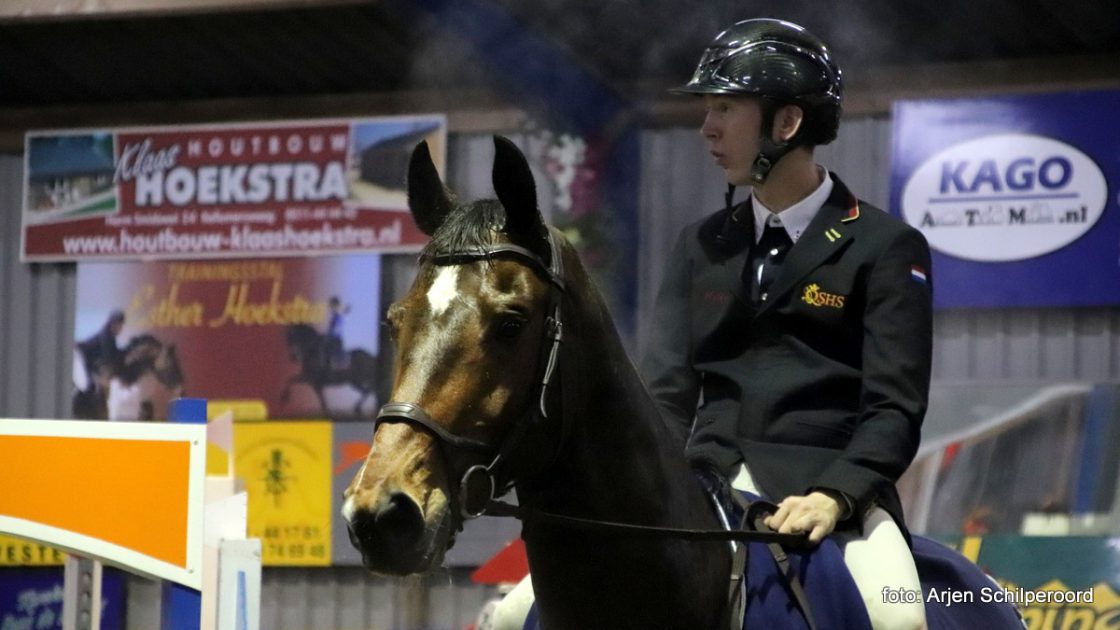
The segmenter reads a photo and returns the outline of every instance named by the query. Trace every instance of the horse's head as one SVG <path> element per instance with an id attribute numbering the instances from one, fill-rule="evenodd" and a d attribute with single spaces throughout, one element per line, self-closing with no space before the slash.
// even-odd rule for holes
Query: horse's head
<path id="1" fill-rule="evenodd" d="M 311 326 L 307 324 L 291 324 L 285 330 L 285 338 L 290 359 L 294 362 L 302 364 L 309 359 L 315 358 L 318 353 L 318 348 L 322 341 L 322 335 Z"/>
<path id="2" fill-rule="evenodd" d="M 145 334 L 132 338 L 126 347 L 123 366 L 110 382 L 108 388 L 107 412 L 110 419 L 134 420 L 147 420 L 165 418 L 168 406 L 173 399 L 181 397 L 184 376 L 176 346 L 172 344 L 165 344 L 152 335 Z"/>
<path id="3" fill-rule="evenodd" d="M 175 344 L 167 344 L 154 360 L 153 368 L 157 377 L 161 383 L 170 388 L 176 388 L 181 386 L 185 379 Z"/>
<path id="4" fill-rule="evenodd" d="M 154 361 L 162 351 L 163 345 L 161 341 L 153 335 L 145 333 L 131 337 L 123 350 L 123 364 L 130 365 L 142 361 Z"/>
<path id="5" fill-rule="evenodd" d="M 150 334 L 141 334 L 133 337 L 129 340 L 122 352 L 122 358 L 119 365 L 115 366 L 114 374 L 111 375 L 118 378 L 125 384 L 130 386 L 138 380 L 143 374 L 152 369 L 155 362 L 164 351 L 164 345 L 159 339 Z"/>
<path id="6" fill-rule="evenodd" d="M 534 180 L 524 156 L 510 141 L 497 137 L 493 178 L 497 199 L 458 205 L 439 179 L 425 143 L 414 150 L 409 171 L 409 204 L 416 223 L 432 239 L 424 252 L 417 277 L 407 294 L 388 309 L 388 321 L 396 347 L 391 403 L 382 408 L 369 456 L 345 493 L 344 513 L 354 545 L 361 550 L 366 567 L 381 573 L 405 575 L 437 567 L 462 521 L 460 479 L 469 467 L 491 464 L 511 430 L 541 406 L 541 380 L 553 343 L 547 341 L 562 282 L 553 265 L 550 237 L 537 208 Z"/>

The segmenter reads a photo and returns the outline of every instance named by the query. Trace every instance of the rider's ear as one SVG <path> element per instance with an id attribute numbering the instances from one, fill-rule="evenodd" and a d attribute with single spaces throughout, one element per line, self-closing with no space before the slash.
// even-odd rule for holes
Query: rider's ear
<path id="1" fill-rule="evenodd" d="M 504 231 L 512 237 L 524 237 L 532 249 L 545 244 L 546 229 L 537 205 L 535 182 L 526 158 L 513 142 L 502 136 L 494 136 L 495 150 L 495 158 L 492 175 L 494 190 L 506 213 Z"/>
<path id="2" fill-rule="evenodd" d="M 410 210 L 417 225 L 424 234 L 432 236 L 455 206 L 453 197 L 441 181 L 431 157 L 427 142 L 425 141 L 418 144 L 414 150 L 410 160 L 408 178 L 408 198 Z"/>

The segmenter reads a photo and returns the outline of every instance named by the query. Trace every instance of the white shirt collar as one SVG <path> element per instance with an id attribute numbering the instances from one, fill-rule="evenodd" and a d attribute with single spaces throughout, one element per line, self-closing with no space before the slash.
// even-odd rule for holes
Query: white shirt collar
<path id="1" fill-rule="evenodd" d="M 817 167 L 823 174 L 823 182 L 808 196 L 777 214 L 772 212 L 762 204 L 752 190 L 752 203 L 754 218 L 756 244 L 760 238 L 767 221 L 776 226 L 781 226 L 785 228 L 791 240 L 796 243 L 805 230 L 829 197 L 833 188 L 833 182 L 831 177 L 825 169 Z"/>

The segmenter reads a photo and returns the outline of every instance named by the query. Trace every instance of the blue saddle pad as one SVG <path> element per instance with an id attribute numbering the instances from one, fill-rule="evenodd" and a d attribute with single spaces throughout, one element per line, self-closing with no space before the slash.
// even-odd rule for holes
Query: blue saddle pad
<path id="1" fill-rule="evenodd" d="M 870 630 L 871 626 L 861 596 L 844 563 L 842 553 L 838 545 L 830 539 L 826 540 L 812 550 L 788 552 L 791 568 L 802 584 L 818 630 Z M 785 579 L 778 571 L 776 562 L 767 546 L 761 543 L 750 543 L 749 550 L 744 628 L 784 628 L 795 629 L 808 628 L 804 615 L 791 595 Z"/>
<path id="2" fill-rule="evenodd" d="M 1009 604 L 982 602 L 981 590 L 996 588 L 996 584 L 974 564 L 955 551 L 928 538 L 913 536 L 913 553 L 922 586 L 928 626 L 931 630 L 1021 630 L 1025 627 L 1015 608 Z M 832 539 L 827 539 L 810 551 L 788 551 L 791 569 L 803 585 L 818 630 L 870 630 L 871 626 L 862 598 L 843 561 L 842 551 Z M 769 549 L 763 543 L 751 543 L 749 549 L 744 628 L 808 629 L 802 611 L 797 607 Z M 943 598 L 930 598 L 931 589 L 938 593 L 975 592 L 974 601 L 944 605 Z M 524 626 L 524 630 L 539 630 L 539 616 L 534 603 Z M 754 496 L 742 493 L 753 501 Z"/>
<path id="3" fill-rule="evenodd" d="M 999 588 L 997 584 L 972 562 L 957 552 L 935 541 L 919 536 L 912 536 L 913 554 L 924 594 L 927 624 L 930 629 L 955 630 L 971 630 L 979 628 L 986 630 L 1021 629 L 1026 626 L 1013 604 L 987 602 L 982 595 L 984 591 Z M 972 601 L 954 601 L 949 605 L 945 596 L 931 597 L 931 591 L 941 594 L 971 594 Z"/>

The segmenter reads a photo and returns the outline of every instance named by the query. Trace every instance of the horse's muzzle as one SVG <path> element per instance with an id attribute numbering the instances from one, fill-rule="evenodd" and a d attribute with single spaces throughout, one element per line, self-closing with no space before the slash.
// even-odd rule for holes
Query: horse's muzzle
<path id="1" fill-rule="evenodd" d="M 428 544 L 431 540 L 421 509 L 412 498 L 402 492 L 393 492 L 373 510 L 357 510 L 347 524 L 351 544 L 361 552 L 364 566 L 374 572 L 401 576 L 421 572 L 427 569 L 433 555 Z"/>

